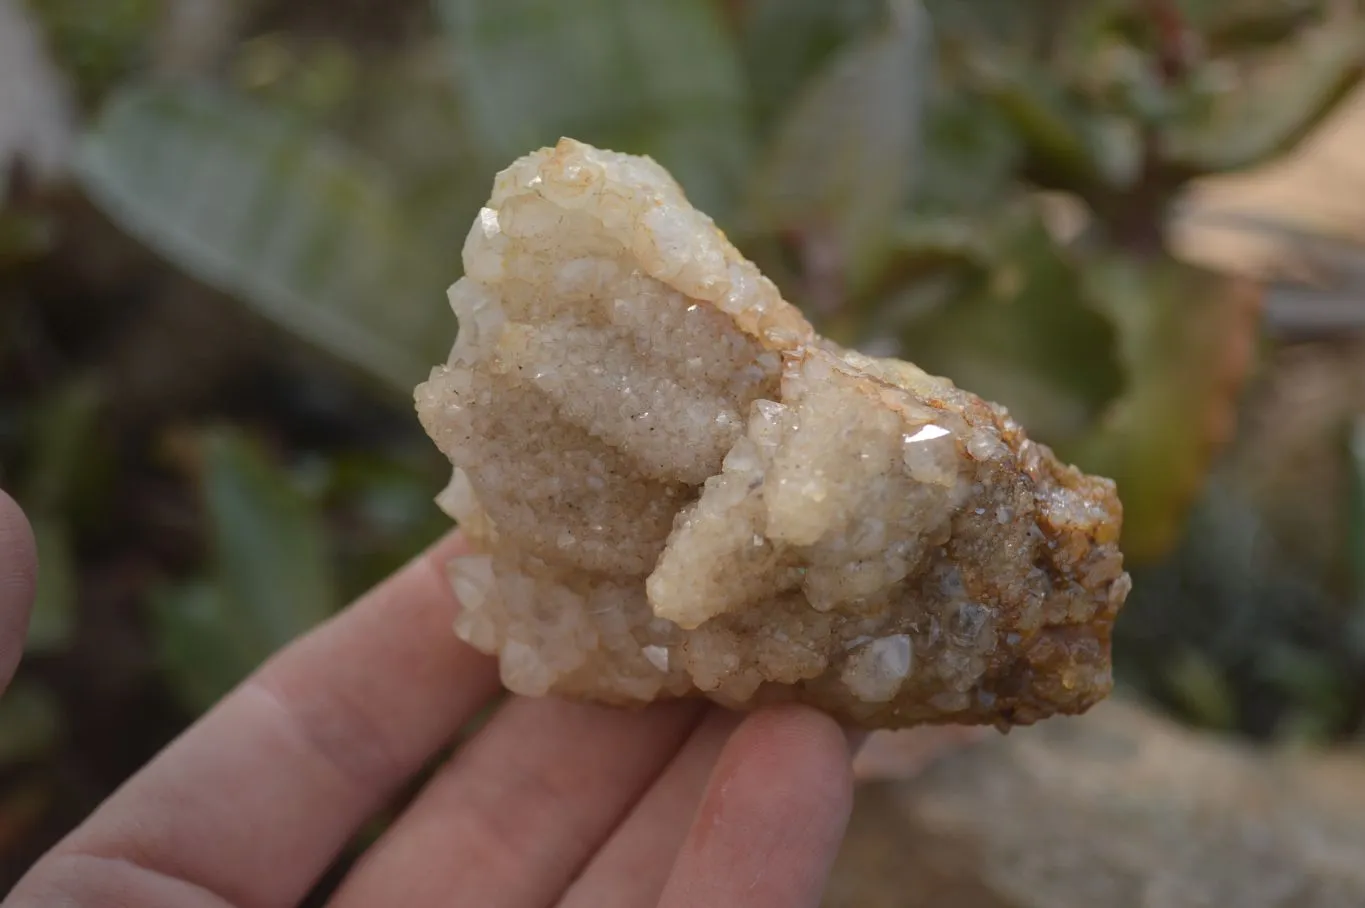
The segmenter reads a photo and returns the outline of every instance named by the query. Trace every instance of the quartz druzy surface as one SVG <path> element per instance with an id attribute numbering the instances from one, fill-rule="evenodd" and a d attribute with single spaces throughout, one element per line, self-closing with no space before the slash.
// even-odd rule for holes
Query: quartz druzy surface
<path id="1" fill-rule="evenodd" d="M 902 361 L 866 357 L 824 340 L 652 160 L 604 151 L 568 139 L 520 159 L 501 173 L 463 248 L 465 275 L 449 293 L 460 326 L 452 354 L 415 392 L 420 419 L 456 469 L 439 503 L 461 524 L 477 551 L 449 564 L 462 608 L 454 629 L 473 646 L 499 657 L 504 684 L 520 694 L 583 697 L 621 705 L 698 694 L 735 707 L 795 698 L 869 728 L 928 722 L 1019 724 L 1088 708 L 1111 689 L 1110 632 L 1129 587 L 1118 546 L 1122 512 L 1112 483 L 1059 463 L 1047 448 L 1029 440 L 1004 410 Z"/>

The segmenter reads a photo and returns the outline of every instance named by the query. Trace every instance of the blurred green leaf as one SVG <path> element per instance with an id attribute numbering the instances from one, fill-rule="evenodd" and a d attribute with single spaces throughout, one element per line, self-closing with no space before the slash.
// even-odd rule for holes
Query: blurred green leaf
<path id="1" fill-rule="evenodd" d="M 1001 251 L 997 233 L 973 217 L 956 217 L 923 218 L 916 216 L 899 226 L 893 234 L 893 245 L 898 254 L 913 262 L 922 262 L 926 264 L 959 263 L 988 268 L 993 260 Z"/>
<path id="2" fill-rule="evenodd" d="M 67 384 L 44 398 L 36 410 L 29 454 L 30 466 L 26 477 L 24 501 L 27 507 L 36 512 L 69 512 L 92 484 L 88 481 L 97 478 L 102 466 L 99 438 L 99 420 L 103 399 L 99 388 L 92 380 L 78 379 Z"/>
<path id="3" fill-rule="evenodd" d="M 48 218 L 0 209 L 0 270 L 34 259 L 49 249 L 52 239 L 52 225 Z"/>
<path id="4" fill-rule="evenodd" d="M 437 9 L 452 42 L 457 81 L 469 127 L 478 137 L 491 168 L 504 168 L 516 158 L 567 136 L 617 151 L 650 154 L 673 173 L 696 205 L 722 221 L 735 199 L 750 153 L 749 119 L 738 49 L 712 0 L 580 0 L 571 4 L 555 0 L 438 0 Z"/>
<path id="5" fill-rule="evenodd" d="M 980 270 L 990 265 L 975 259 L 978 249 L 950 246 L 919 247 L 902 259 L 896 259 L 894 269 L 889 269 L 880 289 L 850 313 L 851 317 L 865 323 L 860 327 L 841 327 L 850 345 L 860 349 L 894 351 L 899 356 L 908 356 L 903 338 L 919 324 L 931 321 L 960 299 L 969 295 L 982 279 Z M 864 309 L 871 309 L 871 315 L 861 315 Z"/>
<path id="6" fill-rule="evenodd" d="M 1235 726 L 1237 717 L 1236 693 L 1218 666 L 1196 650 L 1186 648 L 1168 667 L 1165 679 L 1168 693 L 1193 720 L 1204 727 L 1220 730 L 1229 730 Z"/>
<path id="7" fill-rule="evenodd" d="M 221 430 L 205 433 L 203 440 L 203 489 L 212 534 L 215 564 L 222 587 L 234 604 L 244 609 L 252 627 L 274 648 L 330 616 L 337 604 L 327 555 L 324 529 L 310 502 L 295 488 L 288 475 L 272 464 L 252 442 L 236 431 Z"/>
<path id="8" fill-rule="evenodd" d="M 756 118 L 765 132 L 791 103 L 805 85 L 840 47 L 874 27 L 885 14 L 887 0 L 750 0 L 742 5 L 741 42 Z"/>
<path id="9" fill-rule="evenodd" d="M 1141 562 L 1161 557 L 1178 538 L 1188 506 L 1199 491 L 1214 452 L 1228 439 L 1234 427 L 1236 403 L 1250 368 L 1259 327 L 1260 287 L 1166 259 L 1142 259 L 1115 254 L 1088 260 L 1083 271 L 1086 297 L 1119 328 L 1120 354 L 1126 374 L 1125 389 L 1086 437 L 1061 451 L 1089 471 L 1115 478 L 1124 506 L 1124 552 L 1132 562 Z"/>
<path id="10" fill-rule="evenodd" d="M 1359 677 L 1341 645 L 1341 607 L 1315 573 L 1304 573 L 1276 539 L 1278 526 L 1257 503 L 1238 460 L 1246 456 L 1259 458 L 1266 438 L 1253 434 L 1217 462 L 1185 519 L 1178 547 L 1161 558 L 1133 565 L 1134 587 L 1115 630 L 1115 662 L 1122 679 L 1176 703 L 1188 716 L 1187 700 L 1170 693 L 1172 660 L 1179 678 L 1186 650 L 1192 650 L 1237 698 L 1239 730 L 1259 736 L 1300 737 L 1317 729 L 1345 730 Z M 1271 436 L 1282 434 L 1277 421 L 1265 427 Z"/>
<path id="11" fill-rule="evenodd" d="M 209 580 L 161 590 L 152 601 L 163 668 L 170 674 L 175 690 L 191 708 L 201 710 L 212 704 L 272 653 L 333 614 L 338 604 L 324 529 L 312 505 L 283 471 L 274 465 L 254 443 L 237 431 L 215 430 L 201 437 L 202 485 L 212 541 L 213 572 Z"/>
<path id="12" fill-rule="evenodd" d="M 924 135 L 921 171 L 916 181 L 911 202 L 916 215 L 944 213 L 957 214 L 979 211 L 998 204 L 1016 191 L 1013 183 L 1022 158 L 1023 149 L 1018 135 L 999 111 L 982 99 L 955 87 L 941 86 L 929 101 L 924 114 Z"/>
<path id="13" fill-rule="evenodd" d="M 1076 437 L 1123 388 L 1124 378 L 1115 329 L 1107 317 L 1088 307 L 1076 266 L 1050 236 L 1030 205 L 1024 204 L 996 213 L 997 224 L 978 230 L 991 255 L 989 263 L 956 298 L 922 318 L 911 322 L 901 333 L 905 355 L 930 372 L 946 375 L 959 385 L 1003 405 L 1036 437 L 1054 443 Z"/>
<path id="14" fill-rule="evenodd" d="M 972 216 L 916 216 L 907 219 L 892 232 L 890 248 L 859 310 L 872 309 L 869 328 L 877 334 L 898 334 L 910 324 L 905 320 L 931 314 L 926 300 L 935 299 L 946 305 L 945 290 L 953 294 L 964 293 L 978 273 L 988 271 L 999 253 L 999 234 Z M 922 284 L 941 285 L 936 291 L 924 288 Z"/>
<path id="15" fill-rule="evenodd" d="M 480 207 L 488 198 L 491 180 L 475 137 L 466 127 L 444 43 L 433 42 L 392 63 L 366 70 L 358 97 L 356 122 L 349 132 L 363 149 L 388 165 L 398 179 L 402 209 L 424 235 L 432 238 L 433 245 L 449 250 L 459 250 Z M 446 253 L 443 258 L 459 258 Z M 493 165 L 505 166 L 510 160 Z"/>
<path id="16" fill-rule="evenodd" d="M 359 594 L 389 575 L 450 529 L 450 520 L 432 501 L 432 490 L 445 482 L 449 463 L 433 449 L 423 449 L 421 454 L 434 453 L 433 457 L 409 460 L 367 454 L 343 454 L 330 459 L 325 495 L 329 514 L 334 518 L 334 541 L 338 547 L 346 591 Z"/>
<path id="17" fill-rule="evenodd" d="M 1015 179 L 1023 148 L 1007 122 L 988 103 L 952 86 L 938 85 L 924 112 L 921 166 L 909 199 L 908 212 L 891 232 L 887 251 L 853 307 L 859 312 L 874 311 L 870 333 L 880 336 L 900 334 L 909 319 L 926 312 L 925 299 L 941 297 L 944 283 L 960 284 L 958 269 L 988 269 L 1000 250 L 999 210 L 1017 203 L 1020 193 Z M 939 285 L 938 289 L 910 286 L 920 279 Z"/>
<path id="18" fill-rule="evenodd" d="M 1135 109 L 1163 103 L 1163 86 L 1153 72 L 1153 64 L 1132 47 L 1120 42 L 1110 26 L 1117 7 L 1127 6 L 1126 0 L 1079 4 L 1060 0 L 1015 5 L 1008 10 L 989 0 L 959 4 L 945 0 L 931 6 L 946 32 L 944 52 L 955 85 L 959 83 L 985 102 L 1002 117 L 1026 152 L 1027 179 L 1046 187 L 1084 193 L 1131 188 L 1141 175 L 1144 149 Z"/>
<path id="19" fill-rule="evenodd" d="M 1109 163 L 1110 159 L 1121 162 L 1126 158 L 1121 151 L 1107 148 L 1100 120 L 1067 91 L 1066 85 L 1039 65 L 1024 60 L 1011 62 L 977 57 L 972 64 L 972 85 L 1008 121 L 1027 149 L 1029 164 L 1046 187 L 1088 192 L 1112 174 L 1122 183 L 1124 171 Z"/>
<path id="20" fill-rule="evenodd" d="M 1256 653 L 1256 671 L 1260 677 L 1287 695 L 1296 706 L 1277 731 L 1279 740 L 1294 743 L 1327 743 L 1349 718 L 1353 696 L 1349 682 L 1339 665 L 1324 657 L 1323 652 L 1310 650 L 1284 641 L 1273 639 L 1262 644 L 1263 649 Z"/>
<path id="21" fill-rule="evenodd" d="M 454 277 L 459 257 L 449 248 L 437 249 L 406 222 L 384 173 L 289 116 L 228 95 L 198 88 L 142 87 L 123 90 L 108 105 L 84 145 L 79 162 L 80 177 L 91 197 L 125 228 L 191 274 L 234 295 L 286 329 L 375 376 L 405 396 L 446 353 L 454 327 L 442 299 L 443 289 Z"/>
<path id="22" fill-rule="evenodd" d="M 61 731 L 61 718 L 60 705 L 47 689 L 33 682 L 17 682 L 0 700 L 0 768 L 42 760 L 54 748 Z"/>
<path id="23" fill-rule="evenodd" d="M 244 42 L 238 47 L 233 64 L 233 81 L 239 89 L 264 101 L 299 114 L 315 122 L 324 122 L 355 100 L 362 73 L 355 52 L 345 44 L 334 40 L 300 39 L 286 32 L 272 32 Z"/>
<path id="24" fill-rule="evenodd" d="M 1339 103 L 1365 78 L 1365 20 L 1305 29 L 1276 49 L 1277 59 L 1263 63 L 1233 89 L 1216 98 L 1208 109 L 1196 108 L 1192 116 L 1169 127 L 1161 137 L 1165 159 L 1196 174 L 1249 168 L 1291 150 L 1337 109 Z"/>
<path id="25" fill-rule="evenodd" d="M 934 23 L 935 31 L 951 44 L 978 46 L 987 49 L 994 57 L 1009 54 L 1030 54 L 1038 52 L 1050 41 L 1055 41 L 1065 19 L 1076 12 L 1077 7 L 1099 6 L 1104 0 L 1087 0 L 1083 5 L 1067 0 L 1028 0 L 1024 3 L 1013 0 L 925 0 L 924 4 Z"/>
<path id="26" fill-rule="evenodd" d="M 752 208 L 758 221 L 782 232 L 809 233 L 829 240 L 847 287 L 864 286 L 881 264 L 892 240 L 892 229 L 908 200 L 918 164 L 922 109 L 930 72 L 931 43 L 927 20 L 918 2 L 891 2 L 888 19 L 878 31 L 838 53 L 785 116 L 755 178 Z"/>
<path id="27" fill-rule="evenodd" d="M 192 713 L 201 714 L 219 700 L 268 656 L 269 652 L 236 614 L 220 588 L 207 581 L 160 588 L 151 592 L 150 603 L 155 626 L 158 660 L 171 685 L 172 694 Z"/>
<path id="28" fill-rule="evenodd" d="M 37 512 L 30 515 L 39 558 L 38 586 L 25 645 L 25 652 L 32 655 L 58 652 L 67 648 L 75 629 L 78 582 L 78 569 L 65 521 L 47 512 Z"/>
<path id="29" fill-rule="evenodd" d="M 55 56 L 74 80 L 83 99 L 92 103 L 145 61 L 165 0 L 29 0 L 28 5 L 43 25 Z"/>

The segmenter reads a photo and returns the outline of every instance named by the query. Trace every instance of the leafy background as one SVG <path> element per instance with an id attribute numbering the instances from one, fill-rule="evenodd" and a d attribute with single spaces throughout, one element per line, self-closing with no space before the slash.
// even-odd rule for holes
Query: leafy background
<path id="1" fill-rule="evenodd" d="M 1365 138 L 1365 17 L 1358 3 L 1296 0 L 601 0 L 0 0 L 0 479 L 32 516 L 42 556 L 39 603 L 19 680 L 0 705 L 0 887 L 261 659 L 405 561 L 448 527 L 431 502 L 447 470 L 411 415 L 410 390 L 445 353 L 456 331 L 442 293 L 459 275 L 462 238 L 498 167 L 562 135 L 658 158 L 827 334 L 874 352 L 902 355 L 1010 407 L 1032 432 L 1087 468 L 1117 478 L 1126 509 L 1125 546 L 1137 583 L 1117 640 L 1121 681 L 1191 722 L 1278 745 L 1357 741 L 1365 720 L 1365 284 L 1365 178 L 1349 149 Z"/>

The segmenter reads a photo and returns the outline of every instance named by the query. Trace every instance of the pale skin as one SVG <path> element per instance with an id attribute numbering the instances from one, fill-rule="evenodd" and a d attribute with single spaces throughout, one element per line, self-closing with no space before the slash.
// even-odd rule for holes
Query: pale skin
<path id="1" fill-rule="evenodd" d="M 690 701 L 628 712 L 575 703 L 513 697 L 439 769 L 401 816 L 363 857 L 329 904 L 338 908 L 478 906 L 482 908 L 637 908 L 641 906 L 783 908 L 817 907 L 849 815 L 852 784 L 850 738 L 830 719 L 806 708 L 778 708 L 743 717 Z M 414 777 L 499 690 L 495 663 L 456 640 L 449 629 L 457 606 L 440 565 L 465 544 L 453 533 L 330 621 L 280 652 L 128 782 L 30 870 L 0 908 L 282 908 L 297 905 L 364 823 Z M 35 585 L 36 558 L 28 523 L 13 501 L 0 492 L 0 690 L 18 663 Z"/>

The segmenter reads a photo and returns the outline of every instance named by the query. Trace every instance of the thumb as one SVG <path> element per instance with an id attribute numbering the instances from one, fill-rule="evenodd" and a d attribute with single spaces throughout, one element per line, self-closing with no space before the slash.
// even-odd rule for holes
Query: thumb
<path id="1" fill-rule="evenodd" d="M 0 489 L 0 693 L 6 688 L 13 675 L 22 653 L 36 588 L 37 556 L 33 533 L 21 507 L 8 495 Z"/>

